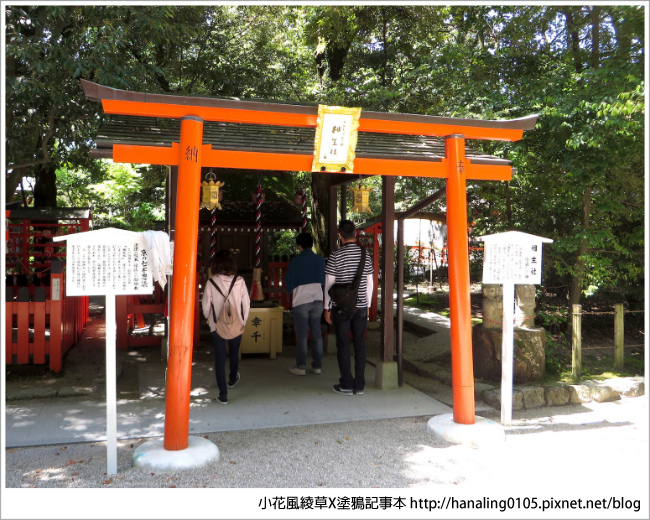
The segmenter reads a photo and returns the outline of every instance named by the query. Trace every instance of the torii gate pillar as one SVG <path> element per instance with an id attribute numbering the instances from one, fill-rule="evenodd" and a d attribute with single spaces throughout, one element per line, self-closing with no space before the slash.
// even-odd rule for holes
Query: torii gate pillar
<path id="1" fill-rule="evenodd" d="M 189 418 L 195 299 L 196 275 L 196 244 L 199 221 L 199 191 L 201 183 L 201 174 L 203 139 L 203 119 L 195 116 L 186 116 L 181 120 L 175 226 L 175 236 L 171 299 L 168 365 L 166 387 L 164 441 L 164 450 L 186 450 L 189 442 Z"/>
<path id="2" fill-rule="evenodd" d="M 448 135 L 445 144 L 448 163 L 448 175 L 446 183 L 447 199 L 447 216 L 449 259 L 448 258 L 450 301 L 452 382 L 453 410 L 453 421 L 460 424 L 475 424 L 474 380 L 473 371 L 471 309 L 469 267 L 467 207 L 465 164 L 465 140 L 463 135 Z"/>

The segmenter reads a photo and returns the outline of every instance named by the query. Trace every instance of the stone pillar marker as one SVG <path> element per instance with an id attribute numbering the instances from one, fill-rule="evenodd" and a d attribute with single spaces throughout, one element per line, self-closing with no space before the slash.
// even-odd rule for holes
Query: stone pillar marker
<path id="1" fill-rule="evenodd" d="M 527 286 L 541 284 L 542 264 L 542 243 L 553 243 L 553 240 L 515 231 L 510 231 L 493 235 L 477 237 L 485 243 L 483 278 L 483 284 L 503 284 L 502 349 L 501 352 L 501 423 L 505 426 L 511 424 L 512 418 L 512 406 L 514 359 L 515 284 Z M 520 323 L 522 317 L 518 317 Z"/>

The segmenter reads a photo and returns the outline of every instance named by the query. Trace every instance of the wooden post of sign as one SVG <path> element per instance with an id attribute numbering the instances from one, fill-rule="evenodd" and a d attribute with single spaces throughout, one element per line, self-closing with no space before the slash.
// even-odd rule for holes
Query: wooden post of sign
<path id="1" fill-rule="evenodd" d="M 510 425 L 512 420 L 513 387 L 514 367 L 514 323 L 515 283 L 503 282 L 503 293 L 502 348 L 501 403 L 501 424 L 504 426 Z"/>
<path id="2" fill-rule="evenodd" d="M 451 340 L 453 415 L 454 422 L 461 424 L 475 424 L 475 414 L 471 314 L 468 237 L 465 162 L 465 141 L 463 135 L 449 135 L 445 142 L 448 165 L 448 176 L 446 185 L 447 197 L 447 215 L 449 254 L 449 275 Z"/>
<path id="3" fill-rule="evenodd" d="M 174 451 L 187 449 L 189 442 L 189 415 L 195 300 L 196 274 L 196 237 L 198 231 L 202 154 L 203 119 L 195 116 L 186 116 L 181 121 L 179 168 L 176 204 L 175 237 L 170 318 L 169 352 L 166 387 L 164 440 L 164 449 Z"/>
<path id="4" fill-rule="evenodd" d="M 116 404 L 117 400 L 116 381 L 116 294 L 108 290 L 105 296 L 105 310 L 106 316 L 105 327 L 106 349 L 106 413 L 107 425 L 106 429 L 107 435 L 107 476 L 113 475 L 117 474 L 117 421 Z"/>

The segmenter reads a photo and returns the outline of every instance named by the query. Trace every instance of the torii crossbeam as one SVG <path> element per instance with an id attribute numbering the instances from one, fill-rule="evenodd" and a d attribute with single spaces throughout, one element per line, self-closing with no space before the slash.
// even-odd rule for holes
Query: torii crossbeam
<path id="1" fill-rule="evenodd" d="M 101 101 L 105 114 L 180 119 L 180 134 L 177 141 L 156 145 L 114 144 L 112 157 L 115 162 L 178 165 L 178 177 L 173 278 L 171 304 L 164 447 L 168 450 L 182 450 L 188 446 L 189 426 L 189 409 L 196 258 L 195 244 L 199 213 L 200 167 L 210 167 L 294 171 L 311 171 L 313 153 L 293 149 L 261 150 L 228 149 L 217 143 L 204 143 L 204 123 L 215 122 L 282 127 L 317 128 L 318 107 L 312 106 L 139 93 L 114 89 L 81 80 L 87 98 Z M 412 158 L 405 156 L 358 153 L 354 163 L 354 175 L 373 175 L 436 177 L 446 179 L 449 262 L 453 411 L 454 422 L 473 425 L 475 416 L 467 218 L 466 183 L 467 179 L 507 181 L 511 179 L 512 169 L 509 162 L 492 157 L 466 156 L 466 139 L 513 141 L 521 139 L 525 130 L 534 129 L 537 115 L 509 121 L 490 121 L 362 111 L 359 121 L 359 135 L 366 133 L 444 137 L 444 154 Z"/>

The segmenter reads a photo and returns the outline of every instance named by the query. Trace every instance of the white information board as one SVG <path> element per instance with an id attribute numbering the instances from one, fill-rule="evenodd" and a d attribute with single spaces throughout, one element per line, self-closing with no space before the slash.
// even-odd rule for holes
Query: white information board
<path id="1" fill-rule="evenodd" d="M 485 241 L 483 275 L 483 284 L 498 284 L 507 283 L 540 285 L 542 275 L 542 244 L 553 240 L 518 232 L 508 232 L 478 238 Z"/>
<path id="2" fill-rule="evenodd" d="M 515 284 L 525 284 L 536 285 L 541 284 L 542 262 L 542 243 L 553 243 L 553 240 L 515 231 L 491 235 L 477 238 L 485 242 L 483 280 L 483 284 L 503 284 L 503 313 L 501 362 L 502 366 L 501 381 L 501 422 L 504 426 L 511 424 L 512 414 L 513 381 L 514 365 L 514 316 Z"/>
<path id="3" fill-rule="evenodd" d="M 144 234 L 113 228 L 102 229 L 57 237 L 53 241 L 67 240 L 66 255 L 66 296 L 106 295 L 105 311 L 106 315 L 106 390 L 107 412 L 107 475 L 117 475 L 117 399 L 116 382 L 117 378 L 116 363 L 116 295 L 152 294 L 153 290 L 152 268 L 147 249 Z"/>
<path id="4" fill-rule="evenodd" d="M 119 295 L 151 294 L 153 290 L 152 271 L 143 234 L 112 228 L 97 230 L 58 238 L 67 240 L 66 279 L 66 295 L 71 296 L 98 295 L 114 294 Z"/>
<path id="5" fill-rule="evenodd" d="M 336 114 L 328 113 L 323 115 L 322 133 L 323 139 L 318 158 L 319 163 L 326 164 L 338 164 L 347 162 L 348 151 L 350 144 L 350 131 L 352 127 L 353 117 L 348 114 Z"/>

